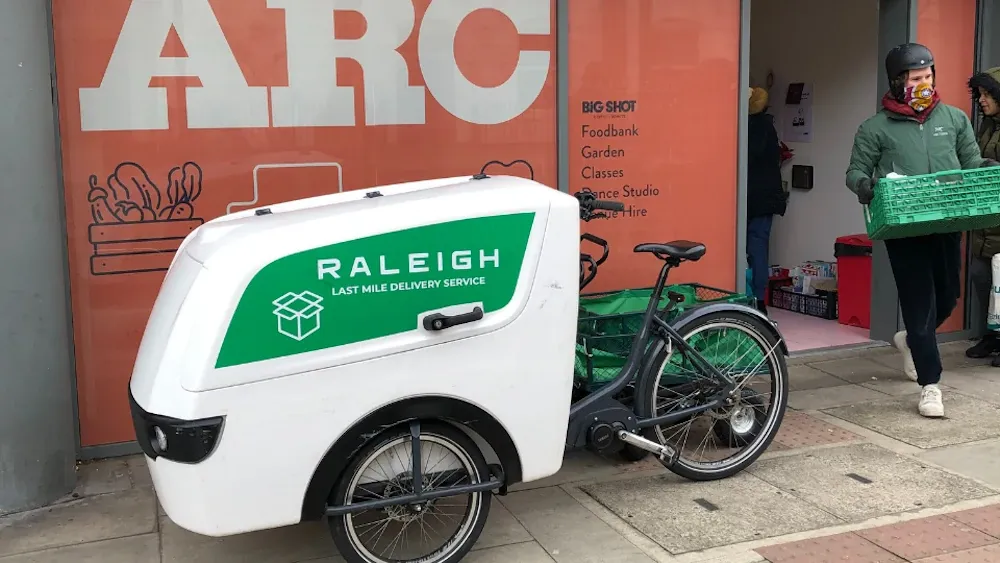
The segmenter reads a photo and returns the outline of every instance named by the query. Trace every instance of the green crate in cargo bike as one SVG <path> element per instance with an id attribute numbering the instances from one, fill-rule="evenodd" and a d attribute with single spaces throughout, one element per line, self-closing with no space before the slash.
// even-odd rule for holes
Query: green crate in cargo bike
<path id="1" fill-rule="evenodd" d="M 652 288 L 645 288 L 581 295 L 580 300 L 575 368 L 575 378 L 586 390 L 592 390 L 614 379 L 623 367 L 635 336 L 642 325 L 642 317 L 651 295 Z M 706 337 L 704 342 L 693 339 L 687 342 L 711 363 L 716 366 L 739 362 L 741 368 L 751 369 L 763 362 L 763 354 L 755 341 L 737 341 L 733 338 L 719 337 L 719 332 L 712 332 L 712 338 Z M 659 307 L 664 307 L 668 301 L 668 292 L 682 295 L 684 299 L 675 305 L 668 318 L 674 318 L 687 309 L 701 304 L 724 302 L 753 305 L 753 297 L 697 284 L 681 284 L 667 287 Z M 673 376 L 661 378 L 661 383 L 682 383 L 688 380 L 687 374 L 698 373 L 681 353 L 673 355 L 664 372 Z"/>
<path id="2" fill-rule="evenodd" d="M 922 175 L 880 179 L 876 185 L 874 200 L 864 209 L 868 236 L 875 241 L 932 234 L 970 231 L 1000 226 L 1000 167 L 951 171 Z"/>

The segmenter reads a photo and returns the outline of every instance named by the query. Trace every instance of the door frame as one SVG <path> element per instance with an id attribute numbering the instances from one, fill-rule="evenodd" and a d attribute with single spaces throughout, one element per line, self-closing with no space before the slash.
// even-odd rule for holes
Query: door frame
<path id="1" fill-rule="evenodd" d="M 889 51 L 898 44 L 917 40 L 917 0 L 878 0 L 878 32 L 877 89 L 874 95 L 874 107 L 876 111 L 881 108 L 881 98 L 889 88 L 888 78 L 882 64 Z M 873 241 L 870 339 L 891 342 L 894 334 L 903 327 L 898 301 L 898 294 L 884 242 Z"/>
<path id="2" fill-rule="evenodd" d="M 974 52 L 974 73 L 987 69 L 990 65 L 986 58 L 987 48 L 985 44 L 987 40 L 1000 40 L 991 36 L 990 31 L 992 21 L 996 19 L 995 15 L 1000 11 L 1000 4 L 995 0 L 977 0 L 976 9 L 975 41 Z M 985 318 L 988 304 L 979 302 L 969 275 L 967 276 L 966 285 L 966 317 L 967 321 L 966 326 L 970 337 L 979 336 L 975 328 L 983 325 Z M 973 125 L 977 128 L 982 118 L 981 112 L 977 104 L 970 100 Z M 966 265 L 967 273 L 974 259 L 971 248 L 967 248 Z"/>
<path id="3" fill-rule="evenodd" d="M 880 109 L 882 95 L 889 87 L 883 64 L 886 55 L 896 45 L 917 40 L 918 0 L 878 0 L 878 58 L 875 62 L 878 76 L 877 89 L 873 94 L 873 111 Z M 873 241 L 870 339 L 876 341 L 891 342 L 894 334 L 904 327 L 898 303 L 898 294 L 884 242 Z M 748 109 L 742 96 L 738 98 L 739 108 L 738 148 L 737 159 L 737 228 L 736 285 L 741 292 L 745 287 L 746 249 L 747 161 L 746 157 Z M 751 0 L 741 0 L 739 91 L 744 92 L 749 88 Z M 981 317 L 983 310 L 968 297 L 965 301 L 963 330 L 937 335 L 940 342 L 963 340 L 974 336 L 974 331 L 970 329 Z M 1000 0 L 977 0 L 976 45 L 975 69 L 979 68 L 981 62 L 983 15 L 987 3 L 997 2 L 996 9 L 1000 10 Z M 964 295 L 971 296 L 971 278 L 966 274 Z M 972 257 L 968 250 L 965 257 L 967 273 Z"/>

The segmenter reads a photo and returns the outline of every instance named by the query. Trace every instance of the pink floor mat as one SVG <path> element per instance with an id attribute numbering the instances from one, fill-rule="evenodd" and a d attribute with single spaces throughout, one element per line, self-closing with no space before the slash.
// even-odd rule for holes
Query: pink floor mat
<path id="1" fill-rule="evenodd" d="M 785 339 L 790 352 L 869 343 L 869 330 L 840 324 L 835 320 L 827 320 L 769 307 L 768 312 L 771 318 L 777 322 L 779 330 Z"/>

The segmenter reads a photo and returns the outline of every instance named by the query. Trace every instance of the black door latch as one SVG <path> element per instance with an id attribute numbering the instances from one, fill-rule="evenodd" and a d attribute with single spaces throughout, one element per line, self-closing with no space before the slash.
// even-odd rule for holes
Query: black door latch
<path id="1" fill-rule="evenodd" d="M 462 324 L 474 322 L 484 318 L 484 312 L 482 308 L 477 306 L 471 312 L 457 315 L 445 315 L 441 313 L 437 313 L 426 316 L 423 320 L 423 327 L 429 331 L 439 331 Z"/>

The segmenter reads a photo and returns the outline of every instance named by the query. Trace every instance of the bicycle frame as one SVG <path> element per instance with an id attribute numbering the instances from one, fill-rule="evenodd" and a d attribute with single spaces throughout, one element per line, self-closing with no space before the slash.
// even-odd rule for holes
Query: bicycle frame
<path id="1" fill-rule="evenodd" d="M 625 365 L 616 377 L 598 390 L 577 401 L 571 406 L 567 442 L 567 449 L 585 446 L 587 430 L 593 422 L 596 414 L 608 411 L 626 409 L 614 397 L 628 386 L 639 374 L 653 350 L 648 346 L 657 333 L 667 344 L 689 355 L 703 372 L 719 381 L 723 387 L 713 400 L 708 403 L 647 419 L 638 419 L 633 412 L 627 418 L 634 426 L 629 430 L 638 430 L 676 422 L 706 411 L 722 407 L 738 385 L 733 378 L 721 372 L 689 345 L 671 324 L 663 318 L 674 308 L 676 301 L 672 298 L 662 310 L 658 308 L 671 269 L 680 265 L 680 259 L 666 257 L 644 313 L 641 328 L 634 338 Z M 739 306 L 726 304 L 727 308 L 745 309 Z"/>

